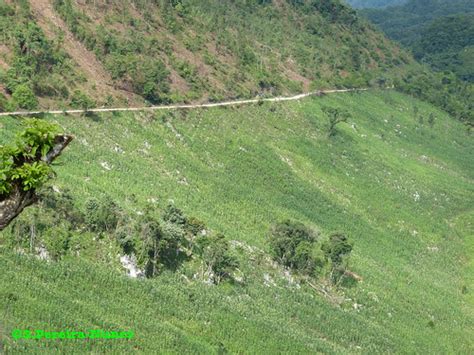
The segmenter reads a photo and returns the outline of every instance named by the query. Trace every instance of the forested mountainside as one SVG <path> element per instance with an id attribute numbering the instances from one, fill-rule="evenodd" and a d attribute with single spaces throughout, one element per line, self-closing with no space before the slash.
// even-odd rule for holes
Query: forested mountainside
<path id="1" fill-rule="evenodd" d="M 348 3 L 355 8 L 381 8 L 391 6 L 400 5 L 407 2 L 409 0 L 347 0 L 347 4 Z"/>
<path id="2" fill-rule="evenodd" d="M 464 80 L 472 81 L 474 73 L 474 66 L 472 62 L 472 54 L 474 43 L 474 2 L 467 0 L 456 0 L 452 1 L 438 0 L 410 0 L 406 4 L 388 9 L 365 9 L 361 13 L 378 26 L 391 38 L 401 43 L 408 48 L 412 49 L 417 59 L 430 64 L 434 69 L 442 71 L 451 70 Z"/>
<path id="3" fill-rule="evenodd" d="M 474 10 L 473 12 L 459 15 L 452 15 L 436 19 L 422 29 L 420 39 L 414 43 L 412 47 L 416 59 L 430 64 L 435 70 L 442 71 L 448 70 L 453 72 L 464 81 L 474 82 Z"/>
<path id="4" fill-rule="evenodd" d="M 1 0 L 0 5 L 0 66 L 1 70 L 0 82 L 3 99 L 0 108 L 7 106 L 33 107 L 55 105 L 72 106 L 111 105 L 148 102 L 152 104 L 243 97 L 268 94 L 294 93 L 316 88 L 340 86 L 366 86 L 383 71 L 413 60 L 396 46 L 357 17 L 354 11 L 337 0 L 325 1 L 225 1 L 211 0 L 110 2 L 61 0 L 13 1 Z"/>

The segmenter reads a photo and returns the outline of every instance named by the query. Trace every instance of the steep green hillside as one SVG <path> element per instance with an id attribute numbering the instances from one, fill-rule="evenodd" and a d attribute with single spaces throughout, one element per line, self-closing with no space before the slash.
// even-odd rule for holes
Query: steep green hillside
<path id="1" fill-rule="evenodd" d="M 0 320 L 0 342 L 5 350 L 118 351 L 230 352 L 261 353 L 285 352 L 366 353 L 473 353 L 472 337 L 474 314 L 472 254 L 474 179 L 473 163 L 474 145 L 463 125 L 432 106 L 392 91 L 314 97 L 297 102 L 208 110 L 53 118 L 77 138 L 56 168 L 55 190 L 70 190 L 73 204 L 83 210 L 87 198 L 106 193 L 132 216 L 153 206 L 164 207 L 170 198 L 188 214 L 205 221 L 212 229 L 244 244 L 233 243 L 241 263 L 242 281 L 210 286 L 186 274 L 186 265 L 175 273 L 167 272 L 152 280 L 133 280 L 121 275 L 118 244 L 106 234 L 101 238 L 84 231 L 73 231 L 66 255 L 58 262 L 48 262 L 12 252 L 16 245 L 41 246 L 42 240 L 63 227 L 48 224 L 37 230 L 33 241 L 30 226 L 42 224 L 38 208 L 30 208 L 16 224 L 23 227 L 0 234 Z M 320 280 L 314 285 L 320 292 L 290 276 L 268 261 L 266 235 L 270 224 L 288 218 L 299 220 L 320 230 L 324 236 L 335 230 L 345 231 L 355 241 L 351 269 L 364 279 L 354 287 L 334 288 Z M 92 328 L 135 330 L 136 338 L 131 341 L 13 341 L 8 334 L 15 328 L 82 330 Z M 321 109 L 326 106 L 348 109 L 353 115 L 347 124 L 339 124 L 335 137 L 327 137 L 327 121 Z M 19 118 L 8 118 L 1 122 L 2 143 L 19 129 Z"/>
<path id="2" fill-rule="evenodd" d="M 436 0 L 410 0 L 405 4 L 387 9 L 365 9 L 360 12 L 377 25 L 391 38 L 409 47 L 419 40 L 422 35 L 422 29 L 435 19 L 451 15 L 470 13 L 474 11 L 474 4 L 469 0 L 454 0 L 450 1 Z"/>

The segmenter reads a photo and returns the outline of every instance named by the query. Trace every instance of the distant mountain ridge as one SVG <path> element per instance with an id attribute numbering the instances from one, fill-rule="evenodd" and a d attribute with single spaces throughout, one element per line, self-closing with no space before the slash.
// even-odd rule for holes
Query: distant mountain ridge
<path id="1" fill-rule="evenodd" d="M 463 80 L 474 81 L 474 63 L 473 59 L 474 53 L 474 2 L 466 0 L 443 1 L 437 0 L 410 0 L 405 5 L 383 9 L 365 9 L 360 12 L 377 25 L 391 38 L 398 41 L 412 50 L 416 58 L 422 62 L 430 64 L 436 71 L 452 71 Z"/>

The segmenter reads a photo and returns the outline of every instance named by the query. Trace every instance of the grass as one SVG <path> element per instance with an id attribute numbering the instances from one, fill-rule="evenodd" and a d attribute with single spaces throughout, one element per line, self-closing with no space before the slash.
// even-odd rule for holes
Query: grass
<path id="1" fill-rule="evenodd" d="M 90 117 L 54 117 L 67 131 L 76 135 L 76 140 L 61 160 L 54 186 L 71 189 L 80 208 L 89 196 L 106 193 L 131 212 L 143 211 L 153 198 L 161 208 L 171 199 L 184 211 L 205 221 L 213 229 L 265 251 L 265 235 L 270 224 L 291 217 L 320 229 L 325 234 L 342 229 L 356 242 L 351 268 L 365 279 L 357 287 L 339 291 L 346 300 L 339 308 L 304 285 L 298 289 L 268 265 L 242 255 L 246 284 L 211 287 L 195 282 L 186 283 L 179 275 L 167 274 L 154 280 L 139 282 L 125 278 L 113 268 L 85 258 L 68 258 L 58 263 L 46 263 L 1 249 L 0 262 L 4 271 L 0 277 L 1 338 L 6 351 L 37 350 L 129 351 L 214 352 L 222 351 L 256 353 L 284 352 L 365 353 L 371 352 L 436 353 L 469 353 L 474 350 L 472 340 L 474 314 L 472 290 L 473 182 L 473 142 L 462 125 L 430 105 L 392 91 L 375 91 L 366 93 L 334 95 L 295 102 L 165 113 L 112 114 Z M 15 342 L 8 337 L 12 328 L 68 328 L 132 328 L 138 336 L 132 341 L 75 343 L 61 342 Z M 322 106 L 344 107 L 354 115 L 348 124 L 340 124 L 335 138 L 327 138 L 327 122 L 321 110 Z M 19 126 L 18 119 L 5 118 L 0 136 L 10 139 Z M 414 105 L 425 118 L 432 112 L 437 118 L 433 129 L 413 117 Z M 264 273 L 273 275 L 278 286 L 265 286 Z"/>

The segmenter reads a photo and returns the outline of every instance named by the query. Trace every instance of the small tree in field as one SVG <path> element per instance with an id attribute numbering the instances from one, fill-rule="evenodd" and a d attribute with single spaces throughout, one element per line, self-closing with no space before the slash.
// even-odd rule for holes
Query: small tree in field
<path id="1" fill-rule="evenodd" d="M 93 100 L 91 99 L 85 94 L 79 90 L 75 90 L 72 96 L 71 101 L 71 105 L 76 108 L 83 109 L 81 110 L 87 111 L 91 109 L 94 105 L 95 104 Z"/>
<path id="2" fill-rule="evenodd" d="M 22 109 L 30 109 L 28 110 L 35 109 L 38 105 L 38 101 L 34 93 L 30 87 L 26 84 L 19 84 L 15 89 L 12 94 L 12 98 L 15 105 Z"/>
<path id="3" fill-rule="evenodd" d="M 328 107 L 327 106 L 322 108 L 322 110 L 326 115 L 327 116 L 329 121 L 328 124 L 328 136 L 331 137 L 335 135 L 337 131 L 336 132 L 336 127 L 339 123 L 346 122 L 350 117 L 351 119 L 351 115 L 347 110 L 338 108 Z"/>

